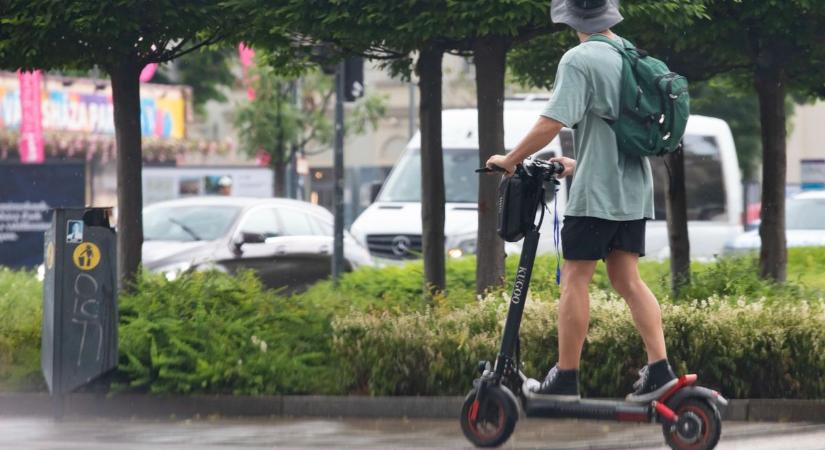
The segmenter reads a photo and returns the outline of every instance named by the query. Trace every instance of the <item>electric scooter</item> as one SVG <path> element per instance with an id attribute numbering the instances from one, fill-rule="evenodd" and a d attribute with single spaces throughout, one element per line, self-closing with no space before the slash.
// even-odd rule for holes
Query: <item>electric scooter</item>
<path id="1" fill-rule="evenodd" d="M 520 369 L 519 330 L 539 239 L 538 227 L 534 223 L 525 235 L 516 279 L 503 332 L 500 350 L 493 365 L 483 360 L 479 365 L 480 377 L 474 380 L 473 387 L 464 400 L 460 418 L 461 428 L 468 440 L 478 447 L 496 447 L 506 442 L 513 432 L 517 421 L 521 416 L 551 418 L 574 418 L 628 422 L 661 423 L 665 441 L 673 450 L 709 450 L 715 447 L 720 437 L 722 425 L 720 411 L 729 403 L 718 392 L 696 385 L 697 375 L 689 374 L 680 376 L 676 384 L 657 399 L 646 403 L 638 403 L 616 400 L 581 399 L 574 401 L 547 400 L 527 395 L 525 383 L 528 379 Z M 565 169 L 560 163 L 534 160 L 529 160 L 518 168 L 513 176 L 538 177 L 542 182 L 536 184 L 542 191 L 540 198 L 544 198 L 544 182 L 558 183 L 555 177 Z M 500 167 L 478 169 L 477 172 L 504 172 Z"/>

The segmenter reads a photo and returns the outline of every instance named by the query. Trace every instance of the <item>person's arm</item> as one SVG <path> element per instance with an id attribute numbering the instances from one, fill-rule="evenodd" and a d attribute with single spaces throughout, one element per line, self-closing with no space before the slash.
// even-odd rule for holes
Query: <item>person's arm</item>
<path id="1" fill-rule="evenodd" d="M 516 145 L 512 151 L 505 155 L 494 155 L 489 158 L 486 164 L 488 167 L 495 165 L 506 170 L 508 174 L 512 174 L 516 165 L 521 163 L 525 159 L 546 146 L 555 138 L 564 126 L 561 122 L 555 120 L 541 115 L 537 122 L 524 138 Z M 565 167 L 565 171 L 558 177 L 570 176 L 575 168 L 575 160 L 563 157 L 559 157 L 550 159 L 562 163 Z"/>

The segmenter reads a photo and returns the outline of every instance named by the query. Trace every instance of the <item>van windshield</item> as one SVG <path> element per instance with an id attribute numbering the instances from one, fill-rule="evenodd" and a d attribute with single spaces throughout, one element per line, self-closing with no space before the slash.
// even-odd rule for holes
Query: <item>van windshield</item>
<path id="1" fill-rule="evenodd" d="M 687 134 L 683 138 L 684 148 L 685 182 L 688 221 L 716 221 L 727 222 L 728 218 L 727 200 L 720 149 L 716 138 L 712 136 L 693 135 Z M 666 189 L 669 182 L 668 170 L 663 158 L 651 156 L 650 161 L 654 178 L 654 200 L 656 220 L 666 220 Z"/>
<path id="2" fill-rule="evenodd" d="M 478 192 L 478 176 L 474 171 L 479 164 L 477 149 L 444 149 L 443 155 L 446 202 L 459 203 L 476 203 Z M 421 160 L 420 149 L 412 149 L 404 155 L 387 180 L 378 200 L 386 202 L 421 202 Z"/>

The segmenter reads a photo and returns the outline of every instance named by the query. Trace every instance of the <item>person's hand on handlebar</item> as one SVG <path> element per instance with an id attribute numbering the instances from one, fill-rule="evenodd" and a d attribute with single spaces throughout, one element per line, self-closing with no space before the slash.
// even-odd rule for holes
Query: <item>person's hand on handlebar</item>
<path id="1" fill-rule="evenodd" d="M 563 178 L 571 175 L 574 173 L 576 166 L 576 160 L 566 157 L 555 157 L 548 160 L 554 162 L 558 162 L 564 166 L 564 171 L 560 174 L 557 175 L 557 178 Z M 489 160 L 488 163 L 489 166 Z"/>
<path id="2" fill-rule="evenodd" d="M 486 167 L 493 168 L 493 166 L 497 166 L 505 170 L 507 177 L 514 173 L 517 162 L 513 162 L 505 155 L 500 155 L 496 154 L 491 156 L 486 163 Z"/>

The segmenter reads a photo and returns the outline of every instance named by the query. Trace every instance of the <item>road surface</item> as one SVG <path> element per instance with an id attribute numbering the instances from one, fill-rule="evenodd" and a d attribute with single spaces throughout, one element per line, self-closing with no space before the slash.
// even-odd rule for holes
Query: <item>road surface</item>
<path id="1" fill-rule="evenodd" d="M 0 449 L 89 450 L 96 449 L 129 450 L 168 449 L 184 450 L 205 449 L 320 449 L 327 450 L 340 448 L 377 449 L 448 449 L 471 448 L 461 433 L 457 421 L 444 420 L 362 419 L 293 419 L 243 420 L 221 419 L 148 421 L 144 420 L 70 419 L 58 422 L 43 417 L 0 417 Z M 503 449 L 665 449 L 659 426 L 571 420 L 544 421 L 533 419 L 519 421 L 514 435 Z M 719 450 L 804 449 L 825 449 L 825 425 L 725 422 Z"/>

